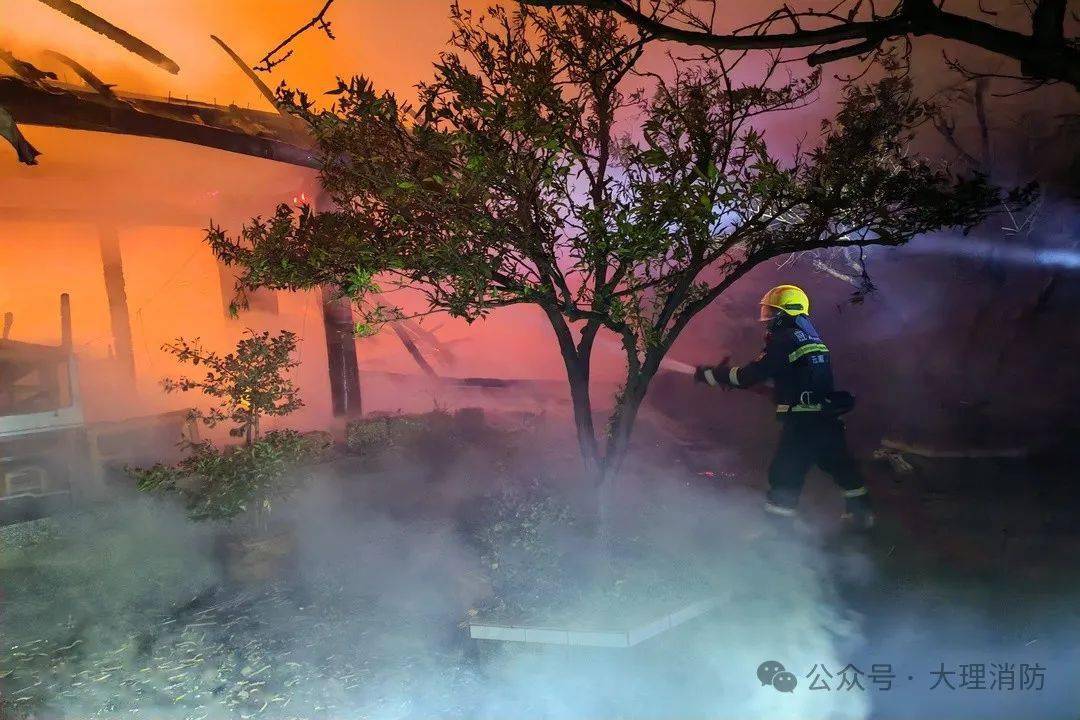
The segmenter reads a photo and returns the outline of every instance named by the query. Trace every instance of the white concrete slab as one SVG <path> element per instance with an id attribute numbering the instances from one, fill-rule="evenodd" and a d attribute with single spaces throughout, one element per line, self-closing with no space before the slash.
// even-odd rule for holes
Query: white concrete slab
<path id="1" fill-rule="evenodd" d="M 629 645 L 635 645 L 668 630 L 672 627 L 670 620 L 670 614 L 639 626 L 627 632 Z"/>
<path id="2" fill-rule="evenodd" d="M 715 597 L 693 602 L 677 610 L 625 630 L 590 630 L 586 631 L 545 627 L 496 625 L 478 621 L 470 624 L 470 636 L 474 639 L 480 639 L 555 645 L 620 648 L 631 647 L 710 611 L 720 604 L 722 598 Z"/>
<path id="3" fill-rule="evenodd" d="M 670 617 L 672 627 L 697 617 L 707 612 L 719 604 L 719 598 L 710 598 L 710 599 L 698 601 L 691 604 L 672 613 Z"/>
<path id="4" fill-rule="evenodd" d="M 481 639 L 505 641 L 520 642 L 526 642 L 525 628 L 476 624 L 470 625 L 470 636 L 474 639 Z"/>
<path id="5" fill-rule="evenodd" d="M 565 645 L 569 644 L 568 635 L 569 631 L 565 630 L 525 627 L 525 642 L 534 643 Z"/>
<path id="6" fill-rule="evenodd" d="M 592 647 L 621 648 L 629 647 L 629 640 L 626 632 L 614 631 L 569 631 L 568 636 L 568 642 L 569 646 Z"/>

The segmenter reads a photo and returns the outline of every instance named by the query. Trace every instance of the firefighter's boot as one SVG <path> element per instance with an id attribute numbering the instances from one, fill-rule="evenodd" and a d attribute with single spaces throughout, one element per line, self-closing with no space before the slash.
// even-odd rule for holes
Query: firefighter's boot
<path id="1" fill-rule="evenodd" d="M 872 509 L 868 495 L 864 493 L 855 497 L 848 496 L 845 500 L 845 510 L 841 517 L 842 521 L 849 529 L 861 532 L 870 531 L 876 525 L 876 516 Z"/>

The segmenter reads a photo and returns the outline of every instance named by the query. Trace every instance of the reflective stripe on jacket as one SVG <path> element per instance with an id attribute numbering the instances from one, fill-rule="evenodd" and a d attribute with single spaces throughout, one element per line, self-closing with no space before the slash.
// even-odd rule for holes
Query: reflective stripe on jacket
<path id="1" fill-rule="evenodd" d="M 834 389 L 829 350 L 806 315 L 793 317 L 782 314 L 769 325 L 764 349 L 756 359 L 742 366 L 717 365 L 706 370 L 706 380 L 711 384 L 745 388 L 770 380 L 774 383 L 774 398 L 778 413 L 821 411 L 821 400 Z"/>

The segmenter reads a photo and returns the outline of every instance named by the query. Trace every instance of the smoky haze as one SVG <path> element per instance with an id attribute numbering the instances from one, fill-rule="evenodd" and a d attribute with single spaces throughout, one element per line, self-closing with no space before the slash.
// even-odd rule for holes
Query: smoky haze
<path id="1" fill-rule="evenodd" d="M 237 591 L 226 584 L 210 528 L 190 523 L 177 506 L 117 489 L 106 508 L 4 531 L 0 682 L 9 697 L 40 696 L 56 717 L 230 718 L 235 717 L 523 717 L 1074 718 L 1075 694 L 1067 679 L 1080 664 L 1074 563 L 1062 574 L 1063 592 L 987 592 L 962 562 L 931 578 L 886 564 L 856 541 L 837 550 L 835 537 L 814 533 L 784 542 L 761 541 L 759 505 L 776 426 L 769 403 L 754 395 L 706 393 L 684 376 L 665 372 L 656 378 L 619 493 L 622 521 L 661 557 L 686 566 L 693 580 L 671 591 L 723 598 L 716 612 L 634 650 L 593 652 L 480 646 L 464 637 L 468 613 L 488 592 L 489 557 L 470 522 L 485 497 L 539 481 L 569 495 L 579 478 L 561 361 L 544 317 L 516 307 L 469 326 L 443 317 L 424 322 L 452 354 L 440 374 L 539 381 L 499 390 L 464 389 L 425 380 L 399 340 L 389 332 L 357 343 L 365 410 L 422 412 L 480 405 L 516 433 L 512 460 L 482 447 L 435 472 L 417 463 L 365 479 L 335 466 L 324 467 L 284 518 L 297 535 L 299 554 L 289 578 L 266 589 Z M 752 358 L 762 343 L 756 304 L 765 287 L 794 281 L 811 292 L 814 318 L 834 354 L 840 384 L 860 397 L 850 432 L 860 455 L 868 456 L 884 438 L 942 449 L 1043 449 L 1072 442 L 1077 424 L 1077 282 L 1076 138 L 1056 118 L 1076 114 L 1075 94 L 1049 87 L 1036 94 L 992 100 L 991 155 L 982 169 L 1004 185 L 1042 180 L 1046 199 L 1022 218 L 998 218 L 967 236 L 929 237 L 898 250 L 871 249 L 864 260 L 876 291 L 851 304 L 861 276 L 846 257 L 782 258 L 750 274 L 695 321 L 671 353 L 689 364 Z M 230 282 L 201 240 L 210 219 L 232 228 L 280 203 L 317 195 L 317 178 L 309 171 L 167 142 L 30 127 L 25 133 L 44 154 L 37 168 L 0 162 L 0 311 L 14 312 L 13 339 L 58 343 L 57 297 L 71 293 L 87 420 L 112 420 L 188 406 L 192 399 L 161 395 L 158 380 L 179 370 L 158 347 L 178 335 L 199 336 L 215 349 L 228 349 L 244 327 L 294 330 L 302 337 L 297 378 L 307 406 L 287 423 L 304 430 L 333 426 L 321 303 L 315 294 L 276 294 L 276 310 L 256 309 L 234 321 L 224 313 Z M 0 44 L 37 61 L 44 37 L 125 90 L 263 107 L 261 98 L 205 37 L 214 31 L 251 61 L 309 17 L 297 3 L 161 3 L 152 14 L 133 0 L 94 3 L 94 9 L 169 52 L 184 71 L 167 77 L 32 0 L 8 0 L 20 21 L 0 29 Z M 315 90 L 332 85 L 334 75 L 364 72 L 407 97 L 448 35 L 445 1 L 418 0 L 404 13 L 399 3 L 360 2 L 335 5 L 336 42 L 311 34 L 272 78 Z M 980 662 L 1042 665 L 1046 688 L 1025 693 L 930 690 L 933 670 Z M 102 236 L 116 232 L 124 267 L 136 377 L 119 376 L 102 265 Z M 889 692 L 809 691 L 813 666 L 838 667 L 890 663 L 898 676 Z M 779 144 L 813 134 L 837 89 L 830 80 L 818 105 L 767 130 Z M 919 38 L 914 77 L 927 95 L 954 81 L 941 71 L 937 41 Z M 618 352 L 599 351 L 597 361 L 598 414 L 606 409 L 622 368 Z M 833 490 L 815 477 L 807 489 L 808 521 L 823 524 L 840 510 Z M 761 686 L 754 672 L 767 659 L 783 662 L 800 684 L 789 696 Z M 960 143 L 978 150 L 979 126 L 969 102 L 955 104 Z M 928 126 L 921 142 L 952 160 L 957 152 Z M 176 683 L 183 679 L 207 695 L 206 710 L 195 710 Z M 563 550 L 585 544 L 572 528 L 551 531 Z M 618 622 L 580 598 L 567 610 Z M 902 545 L 941 530 L 915 527 L 896 539 Z M 1025 466 L 1014 480 L 1035 485 L 1043 470 Z M 22 671 L 35 653 L 47 653 L 37 677 Z M 540 571 L 537 586 L 558 586 L 568 579 Z M 730 24 L 752 19 L 764 4 L 751 3 Z M 961 51 L 962 60 L 986 64 L 993 59 Z"/>
<path id="2" fill-rule="evenodd" d="M 5 532 L 5 575 L 23 570 L 26 580 L 5 587 L 3 631 L 9 665 L 4 686 L 10 698 L 31 693 L 45 701 L 46 717 L 238 717 L 262 708 L 263 717 L 515 717 L 548 718 L 613 717 L 808 718 L 925 717 L 927 711 L 955 718 L 1068 717 L 1070 694 L 1065 675 L 1077 660 L 1075 599 L 1015 595 L 1010 602 L 980 598 L 976 589 L 885 573 L 850 542 L 838 550 L 830 536 L 810 533 L 783 540 L 763 538 L 753 466 L 734 452 L 707 455 L 712 479 L 703 482 L 694 461 L 654 464 L 663 451 L 638 452 L 618 487 L 618 525 L 640 535 L 652 561 L 688 567 L 685 586 L 666 589 L 692 597 L 718 597 L 720 606 L 705 617 L 629 650 L 548 649 L 470 641 L 460 624 L 487 594 L 490 557 L 469 523 L 485 497 L 540 480 L 565 493 L 575 475 L 562 423 L 513 430 L 511 461 L 478 448 L 435 472 L 418 464 L 363 478 L 333 465 L 324 467 L 285 514 L 300 547 L 291 573 L 273 585 L 246 589 L 225 585 L 209 526 L 193 524 L 171 503 L 119 492 L 107 509 Z M 1047 672 L 1041 692 L 1002 694 L 930 689 L 935 669 L 985 661 L 1037 664 Z M 869 673 L 872 664 L 888 663 L 896 677 L 892 691 L 876 690 L 864 676 L 865 691 L 810 691 L 816 666 L 835 674 L 849 662 Z M 790 696 L 761 685 L 754 671 L 765 660 L 779 660 L 799 678 Z M 620 624 L 618 612 L 570 594 L 565 613 L 589 616 L 601 626 Z M 526 558 L 537 588 L 583 579 Z M 811 482 L 808 521 L 835 511 L 835 498 Z M 653 448 L 673 442 L 662 418 L 645 417 L 641 435 Z M 552 529 L 567 550 L 588 545 L 571 526 Z M 37 687 L 25 673 L 28 653 L 48 658 Z M 885 590 L 886 601 L 858 601 Z"/>
<path id="3" fill-rule="evenodd" d="M 267 590 L 226 593 L 206 528 L 191 524 L 170 504 L 119 494 L 108 512 L 41 526 L 36 535 L 9 537 L 17 555 L 40 567 L 54 564 L 55 594 L 46 601 L 39 585 L 7 588 L 4 641 L 45 654 L 78 642 L 44 680 L 46 706 L 64 717 L 95 717 L 134 712 L 143 717 L 234 717 L 227 702 L 243 703 L 244 681 L 261 682 L 292 697 L 293 709 L 270 705 L 267 717 L 570 717 L 775 716 L 795 709 L 800 717 L 860 718 L 868 712 L 866 697 L 763 692 L 753 672 L 766 655 L 783 657 L 790 667 L 842 664 L 841 647 L 859 641 L 858 622 L 840 606 L 820 555 L 812 543 L 760 544 L 753 555 L 744 551 L 758 530 L 750 520 L 755 500 L 745 488 L 687 490 L 680 474 L 641 465 L 623 487 L 628 514 L 645 507 L 647 522 L 637 526 L 657 554 L 691 566 L 707 583 L 692 589 L 724 596 L 723 610 L 672 641 L 619 651 L 487 647 L 480 657 L 457 623 L 489 590 L 484 583 L 486 558 L 464 520 L 483 495 L 549 474 L 565 485 L 568 463 L 550 450 L 564 440 L 561 428 L 543 428 L 521 438 L 520 452 L 505 476 L 493 479 L 475 470 L 496 465 L 498 459 L 480 454 L 443 469 L 434 481 L 418 468 L 403 467 L 376 479 L 342 478 L 327 469 L 287 512 L 300 547 L 295 572 Z M 196 657 L 199 712 L 166 689 L 185 675 L 184 660 Z M 618 625 L 621 619 L 589 606 L 587 600 L 571 601 L 568 612 L 597 615 L 601 625 Z M 587 542 L 565 528 L 559 537 L 572 548 Z M 88 686 L 82 691 L 68 688 L 81 677 Z M 536 574 L 538 586 L 555 579 Z"/>
<path id="4" fill-rule="evenodd" d="M 91 419 L 114 419 L 185 406 L 184 399 L 161 397 L 157 381 L 178 369 L 158 347 L 179 335 L 200 337 L 215 349 L 228 349 L 244 327 L 290 329 L 302 335 L 302 376 L 308 402 L 298 421 L 308 429 L 330 424 L 324 342 L 316 296 L 278 294 L 276 312 L 257 309 L 235 321 L 224 316 L 232 272 L 221 269 L 200 240 L 210 220 L 234 230 L 252 216 L 269 213 L 277 203 L 319 196 L 314 172 L 176 143 L 31 127 L 27 137 L 45 153 L 38 168 L 6 162 L 0 170 L 5 194 L 0 206 L 0 243 L 6 260 L 0 273 L 0 308 L 15 314 L 12 338 L 56 342 L 56 299 L 62 291 L 72 294 L 76 336 Z M 34 0 L 13 0 L 21 23 L 4 28 L 0 40 L 18 54 L 47 67 L 41 38 L 83 62 L 120 90 L 199 99 L 269 109 L 256 90 L 207 37 L 213 31 L 251 61 L 310 17 L 306 9 L 291 3 L 242 2 L 165 4 L 150 16 L 125 0 L 112 0 L 95 8 L 177 59 L 183 71 L 174 76 L 158 70 Z M 364 1 L 333 8 L 337 42 L 315 32 L 302 36 L 293 56 L 266 79 L 314 91 L 333 85 L 335 76 L 361 72 L 408 100 L 416 82 L 430 77 L 432 61 L 451 30 L 445 1 L 418 0 L 408 13 L 394 12 L 389 5 Z M 1068 197 L 1076 154 L 1063 119 L 1076 110 L 1075 93 L 1055 87 L 1039 89 L 1037 112 L 1026 95 L 996 98 L 1012 88 L 1006 81 L 992 81 L 987 91 L 990 126 L 989 156 L 984 159 L 973 101 L 941 95 L 953 109 L 957 139 L 999 183 L 1016 184 L 1038 178 Z M 565 372 L 543 316 L 529 308 L 509 308 L 471 326 L 449 318 L 432 318 L 438 338 L 452 344 L 454 361 L 436 370 L 452 376 L 561 379 Z M 811 262 L 796 262 L 774 273 L 767 268 L 739 283 L 731 294 L 692 327 L 674 354 L 706 362 L 723 349 L 750 353 L 759 340 L 752 322 L 753 302 L 776 279 L 814 285 L 816 307 L 832 313 L 855 287 L 822 274 Z M 117 234 L 126 288 L 136 383 L 115 374 L 113 360 L 124 351 L 115 345 L 101 269 L 102 236 Z M 997 232 L 992 223 L 980 230 L 982 243 L 1020 248 L 1049 244 L 1051 255 L 1031 253 L 1047 272 L 1072 262 L 1070 212 L 1061 211 L 1048 224 L 1046 207 L 1021 235 Z M 958 239 L 917 243 L 941 258 L 937 264 L 919 260 L 917 283 L 930 276 L 938 298 L 967 284 L 953 270 L 987 261 L 987 251 Z M 922 334 L 925 328 L 906 325 L 907 306 L 927 295 L 898 291 L 873 298 L 901 315 L 887 321 L 852 307 L 837 324 L 853 340 L 887 331 Z M 819 103 L 771 121 L 765 136 L 781 151 L 801 139 L 812 143 L 819 119 L 828 116 L 840 83 L 827 76 Z M 388 334 L 357 344 L 362 370 L 416 374 L 418 369 L 395 336 Z M 958 84 L 957 77 L 940 71 L 940 41 L 920 37 L 912 68 L 919 90 L 933 97 Z M 618 353 L 599 352 L 595 374 L 605 382 L 616 382 L 622 366 Z M 992 58 L 961 48 L 950 48 L 951 56 L 977 69 L 997 67 Z M 944 158 L 956 158 L 956 151 L 928 126 L 921 142 Z M 751 19 L 765 6 L 751 3 L 717 21 L 733 27 Z M 871 253 L 870 272 L 894 273 L 890 259 L 905 252 Z M 997 22 L 1011 26 L 1023 18 L 1021 8 L 997 8 Z M 660 49 L 647 58 L 648 67 L 664 73 L 671 63 Z M 372 410 L 400 407 L 375 389 Z M 853 68 L 843 63 L 829 68 L 840 76 Z M 947 344 L 934 350 L 941 357 L 954 358 Z M 829 264 L 858 281 L 853 268 Z M 1024 262 L 1025 249 L 1003 250 Z M 1044 241 L 1047 231 L 1063 239 Z"/>

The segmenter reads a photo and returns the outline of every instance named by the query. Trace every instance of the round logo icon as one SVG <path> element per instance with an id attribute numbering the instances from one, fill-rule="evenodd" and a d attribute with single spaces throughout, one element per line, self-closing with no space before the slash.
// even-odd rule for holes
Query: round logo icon
<path id="1" fill-rule="evenodd" d="M 771 683 L 777 691 L 782 692 L 792 693 L 797 685 L 797 678 L 793 673 L 786 671 L 782 671 L 775 674 Z"/>
<path id="2" fill-rule="evenodd" d="M 785 671 L 785 668 L 781 662 L 769 660 L 760 664 L 757 670 L 757 676 L 762 685 L 772 685 L 774 678 L 777 674 Z"/>

